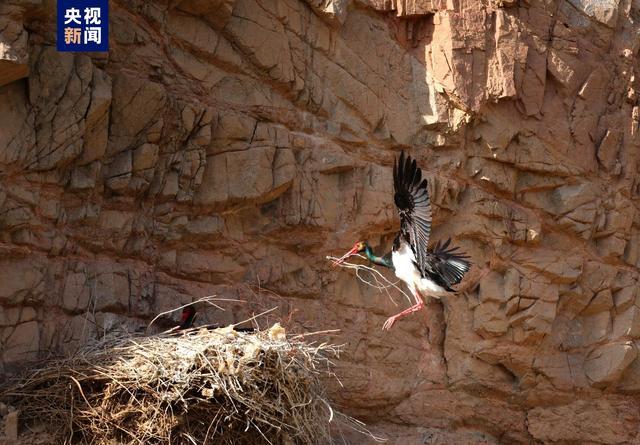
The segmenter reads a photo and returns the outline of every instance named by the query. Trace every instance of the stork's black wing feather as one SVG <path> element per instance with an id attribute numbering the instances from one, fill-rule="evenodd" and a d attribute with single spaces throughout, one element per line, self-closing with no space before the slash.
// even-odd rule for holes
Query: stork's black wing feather
<path id="1" fill-rule="evenodd" d="M 451 240 L 450 238 L 441 244 L 439 240 L 428 254 L 427 269 L 427 274 L 439 284 L 448 290 L 452 290 L 451 286 L 459 283 L 470 268 L 469 256 L 464 253 L 458 251 L 458 247 L 449 247 Z"/>
<path id="2" fill-rule="evenodd" d="M 422 178 L 422 173 L 415 160 L 408 156 L 406 158 L 403 150 L 398 161 L 394 163 L 393 177 L 394 181 L 394 201 L 401 219 L 401 233 L 411 246 L 419 268 L 422 273 L 426 270 L 429 256 L 427 249 L 431 228 L 432 217 L 427 180 Z"/>

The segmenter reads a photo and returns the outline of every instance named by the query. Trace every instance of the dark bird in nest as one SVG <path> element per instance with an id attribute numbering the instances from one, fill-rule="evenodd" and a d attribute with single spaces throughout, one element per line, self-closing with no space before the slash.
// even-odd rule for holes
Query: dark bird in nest
<path id="1" fill-rule="evenodd" d="M 199 329 L 217 329 L 223 327 L 225 327 L 218 324 L 211 324 L 199 326 L 194 326 L 194 322 L 197 317 L 197 313 L 195 305 L 191 304 L 184 307 L 181 315 L 180 324 L 170 331 L 185 330 L 195 327 Z M 239 327 L 233 326 L 233 330 L 240 332 L 254 332 L 256 328 L 246 327 Z"/>
<path id="2" fill-rule="evenodd" d="M 194 322 L 197 316 L 197 312 L 194 305 L 189 305 L 184 307 L 182 313 L 180 323 L 178 327 L 179 331 L 193 327 Z"/>
<path id="3" fill-rule="evenodd" d="M 460 282 L 471 267 L 468 255 L 459 251 L 457 247 L 450 247 L 451 238 L 442 243 L 439 241 L 429 250 L 428 245 L 432 221 L 432 215 L 427 180 L 422 178 L 422 172 L 413 158 L 404 155 L 404 150 L 394 162 L 393 178 L 394 186 L 394 200 L 400 219 L 400 230 L 394 240 L 392 250 L 384 256 L 376 256 L 366 240 L 357 242 L 350 251 L 334 262 L 336 266 L 351 256 L 362 252 L 371 262 L 394 270 L 396 276 L 406 284 L 415 299 L 414 305 L 387 319 L 383 326 L 384 331 L 390 329 L 397 320 L 425 307 L 422 294 L 438 298 L 447 292 L 456 292 L 452 287 Z"/>

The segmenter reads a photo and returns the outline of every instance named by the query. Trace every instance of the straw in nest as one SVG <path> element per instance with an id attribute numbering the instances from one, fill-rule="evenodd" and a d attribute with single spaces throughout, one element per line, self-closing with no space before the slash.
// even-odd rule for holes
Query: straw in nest
<path id="1" fill-rule="evenodd" d="M 212 330 L 202 329 L 179 335 L 150 337 L 122 334 L 105 339 L 69 359 L 54 361 L 28 373 L 4 392 L 4 397 L 20 410 L 22 420 L 28 422 L 46 420 L 61 443 L 110 444 L 239 444 L 282 443 L 317 444 L 330 442 L 329 422 L 333 414 L 319 378 L 321 373 L 329 372 L 330 358 L 337 351 L 328 345 L 312 346 L 300 340 L 287 340 L 282 328 L 275 324 L 269 331 L 242 333 L 234 331 L 232 327 Z"/>

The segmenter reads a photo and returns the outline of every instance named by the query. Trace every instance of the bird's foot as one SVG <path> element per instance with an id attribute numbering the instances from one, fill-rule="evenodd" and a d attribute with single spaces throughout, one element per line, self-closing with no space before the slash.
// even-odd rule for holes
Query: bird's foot
<path id="1" fill-rule="evenodd" d="M 382 330 L 390 330 L 396 321 L 410 314 L 418 311 L 424 307 L 424 303 L 420 300 L 417 304 L 393 316 L 388 318 L 383 325 Z"/>
<path id="2" fill-rule="evenodd" d="M 400 317 L 396 316 L 392 316 L 387 319 L 383 325 L 382 330 L 390 330 L 393 325 Z"/>

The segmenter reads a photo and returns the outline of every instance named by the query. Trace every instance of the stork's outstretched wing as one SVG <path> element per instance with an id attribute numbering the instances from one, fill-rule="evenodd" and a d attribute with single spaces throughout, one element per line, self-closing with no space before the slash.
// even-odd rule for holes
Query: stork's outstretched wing
<path id="1" fill-rule="evenodd" d="M 394 198 L 401 220 L 401 233 L 409 242 L 421 272 L 426 270 L 429 256 L 427 249 L 431 227 L 432 216 L 428 190 L 427 180 L 422 178 L 421 169 L 417 167 L 416 161 L 409 156 L 405 157 L 403 150 L 398 161 L 394 163 Z"/>
<path id="2" fill-rule="evenodd" d="M 432 251 L 427 254 L 429 257 L 427 264 L 428 268 L 427 274 L 438 284 L 451 292 L 451 286 L 459 283 L 471 266 L 468 255 L 459 251 L 459 247 L 449 247 L 452 239 L 448 238 L 443 244 L 439 240 L 433 247 Z"/>

